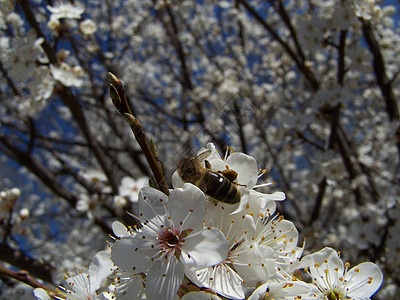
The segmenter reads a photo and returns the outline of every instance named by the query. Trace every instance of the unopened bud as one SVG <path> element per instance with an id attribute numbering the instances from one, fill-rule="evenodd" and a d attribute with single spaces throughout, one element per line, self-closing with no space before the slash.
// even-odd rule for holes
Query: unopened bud
<path id="1" fill-rule="evenodd" d="M 135 126 L 140 126 L 140 124 L 138 120 L 132 115 L 128 113 L 124 113 L 124 116 L 129 125 L 132 126 L 137 127 Z"/>
<path id="2" fill-rule="evenodd" d="M 117 88 L 120 84 L 121 86 L 121 82 L 113 73 L 109 72 L 107 73 L 110 84 L 116 86 Z"/>
<path id="3" fill-rule="evenodd" d="M 115 107 L 118 109 L 120 108 L 121 104 L 122 101 L 121 101 L 120 97 L 116 88 L 112 83 L 109 87 L 110 97 Z"/>
<path id="4" fill-rule="evenodd" d="M 29 209 L 25 208 L 24 208 L 20 210 L 19 215 L 21 219 L 22 220 L 26 219 L 30 216 L 30 212 Z"/>
<path id="5" fill-rule="evenodd" d="M 152 153 L 154 157 L 158 160 L 159 154 L 158 156 L 158 151 L 157 151 L 155 143 L 152 138 L 151 138 L 149 142 L 149 145 Z"/>
<path id="6" fill-rule="evenodd" d="M 16 198 L 17 198 L 19 197 L 21 193 L 20 189 L 16 188 L 12 188 L 10 191 L 11 195 L 12 195 Z"/>

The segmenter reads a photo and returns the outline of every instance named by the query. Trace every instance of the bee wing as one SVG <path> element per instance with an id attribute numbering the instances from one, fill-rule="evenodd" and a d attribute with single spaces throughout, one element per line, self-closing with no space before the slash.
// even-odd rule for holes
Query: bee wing
<path id="1" fill-rule="evenodd" d="M 203 161 L 209 156 L 211 156 L 209 155 L 213 152 L 211 150 L 207 150 L 203 152 L 198 155 L 197 158 L 198 160 Z"/>

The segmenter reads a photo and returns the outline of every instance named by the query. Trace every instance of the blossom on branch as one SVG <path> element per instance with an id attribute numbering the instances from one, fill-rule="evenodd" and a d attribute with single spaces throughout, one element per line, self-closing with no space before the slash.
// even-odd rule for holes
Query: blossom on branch
<path id="1" fill-rule="evenodd" d="M 146 273 L 146 294 L 148 299 L 174 299 L 177 291 L 182 282 L 184 275 L 184 266 L 195 268 L 202 268 L 217 264 L 224 260 L 227 254 L 227 243 L 221 231 L 215 228 L 206 228 L 201 225 L 204 218 L 206 204 L 204 195 L 198 188 L 191 184 L 186 184 L 180 189 L 174 189 L 168 197 L 159 191 L 152 188 L 142 188 L 139 197 L 139 217 L 142 227 L 128 237 L 122 237 L 113 244 L 111 258 L 118 267 L 128 272 Z"/>
<path id="2" fill-rule="evenodd" d="M 305 256 L 301 261 L 302 266 L 306 268 L 310 275 L 313 283 L 318 289 L 317 299 L 369 299 L 380 287 L 383 281 L 383 274 L 379 267 L 373 263 L 369 262 L 365 262 L 358 265 L 349 270 L 349 263 L 343 263 L 338 254 L 334 249 L 327 247 L 315 253 Z"/>

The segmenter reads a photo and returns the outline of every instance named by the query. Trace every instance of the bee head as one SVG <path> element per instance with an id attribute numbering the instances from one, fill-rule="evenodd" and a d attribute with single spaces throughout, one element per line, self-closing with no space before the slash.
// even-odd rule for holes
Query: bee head
<path id="1" fill-rule="evenodd" d="M 202 175 L 202 172 L 203 168 L 200 161 L 199 162 L 197 158 L 184 158 L 186 159 L 182 159 L 178 165 L 178 173 L 182 180 L 189 182 L 193 178 L 197 178 Z"/>

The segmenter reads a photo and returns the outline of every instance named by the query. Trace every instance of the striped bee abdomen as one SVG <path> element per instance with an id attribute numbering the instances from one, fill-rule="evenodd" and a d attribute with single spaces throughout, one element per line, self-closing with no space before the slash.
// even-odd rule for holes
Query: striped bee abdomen
<path id="1" fill-rule="evenodd" d="M 203 177 L 204 184 L 206 188 L 205 193 L 210 196 L 218 200 L 226 203 L 233 204 L 240 202 L 240 198 L 241 198 L 239 190 L 237 188 L 236 184 L 231 181 L 227 178 L 221 174 L 214 172 L 210 171 L 206 171 Z"/>

